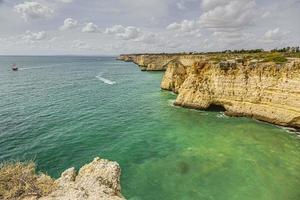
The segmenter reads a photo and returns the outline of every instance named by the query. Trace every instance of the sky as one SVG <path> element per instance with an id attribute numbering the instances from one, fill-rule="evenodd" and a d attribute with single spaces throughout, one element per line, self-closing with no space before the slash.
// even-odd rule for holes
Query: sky
<path id="1" fill-rule="evenodd" d="M 216 51 L 231 49 L 253 49 L 260 48 L 269 49 L 287 46 L 300 46 L 300 0 L 160 0 L 27 0 L 0 0 L 0 55 L 115 55 L 123 53 L 168 52 L 186 52 L 195 51 L 199 52 Z"/>

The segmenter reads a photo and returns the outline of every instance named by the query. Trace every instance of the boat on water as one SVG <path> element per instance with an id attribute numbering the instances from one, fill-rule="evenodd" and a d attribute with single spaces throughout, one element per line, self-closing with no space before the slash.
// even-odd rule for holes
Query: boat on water
<path id="1" fill-rule="evenodd" d="M 15 63 L 14 65 L 13 63 L 12 68 L 13 71 L 18 71 L 18 68 Z"/>

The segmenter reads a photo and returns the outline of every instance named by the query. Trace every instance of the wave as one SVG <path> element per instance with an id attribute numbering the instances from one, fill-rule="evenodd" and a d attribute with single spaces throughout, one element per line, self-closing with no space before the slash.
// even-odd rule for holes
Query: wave
<path id="1" fill-rule="evenodd" d="M 277 126 L 280 128 L 289 133 L 296 133 L 300 138 L 300 129 L 292 128 L 293 127 L 289 127 Z"/>
<path id="2" fill-rule="evenodd" d="M 168 105 L 174 107 L 179 107 L 174 105 L 176 104 L 174 104 L 176 100 L 172 99 L 170 100 L 168 100 Z"/>
<path id="3" fill-rule="evenodd" d="M 222 112 L 218 114 L 217 117 L 218 118 L 228 118 L 230 117 L 224 114 L 226 113 Z"/>
<path id="4" fill-rule="evenodd" d="M 110 80 L 102 77 L 102 74 L 98 74 L 100 75 L 96 76 L 96 78 L 103 82 L 107 84 L 112 85 L 116 84 L 116 82 Z"/>

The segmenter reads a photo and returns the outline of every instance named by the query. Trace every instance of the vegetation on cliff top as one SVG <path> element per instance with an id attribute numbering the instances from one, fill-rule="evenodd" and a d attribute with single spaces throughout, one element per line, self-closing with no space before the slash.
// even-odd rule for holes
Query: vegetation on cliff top
<path id="1" fill-rule="evenodd" d="M 56 187 L 54 180 L 50 177 L 44 174 L 37 174 L 35 164 L 32 162 L 23 162 L 25 163 L 17 162 L 11 162 L 9 163 L 4 163 L 0 165 L 0 199 L 21 199 L 27 197 L 40 197 L 45 196 L 51 193 Z"/>
<path id="2" fill-rule="evenodd" d="M 120 54 L 123 55 L 206 55 L 225 54 L 258 54 L 273 53 L 275 52 L 280 53 L 285 56 L 288 57 L 300 57 L 300 47 L 286 47 L 282 48 L 278 48 L 267 51 L 263 49 L 250 49 L 230 50 L 219 51 L 205 52 L 195 52 L 197 51 L 192 52 L 188 52 L 168 53 L 164 53 L 166 52 L 160 53 L 149 53 L 129 54 Z"/>
<path id="3" fill-rule="evenodd" d="M 252 62 L 256 63 L 259 62 L 273 62 L 277 64 L 283 64 L 287 62 L 290 58 L 294 59 L 295 58 L 300 58 L 300 47 L 283 47 L 285 48 L 277 49 L 279 48 L 268 51 L 263 50 L 265 49 L 257 49 L 247 50 L 243 49 L 239 50 L 228 50 L 217 52 L 187 52 L 171 53 L 167 53 L 133 54 L 128 54 L 131 55 L 164 55 L 168 56 L 195 55 L 195 56 L 200 55 L 208 57 L 208 58 L 216 63 L 223 62 L 221 61 L 235 60 L 241 63 L 245 63 Z"/>
<path id="4" fill-rule="evenodd" d="M 233 54 L 216 54 L 210 55 L 210 59 L 216 62 L 217 63 L 223 61 L 231 60 L 236 59 L 240 62 L 252 61 L 259 62 L 274 62 L 278 64 L 280 64 L 284 63 L 288 61 L 288 57 L 278 52 L 262 52 L 261 53 L 257 53 Z"/>

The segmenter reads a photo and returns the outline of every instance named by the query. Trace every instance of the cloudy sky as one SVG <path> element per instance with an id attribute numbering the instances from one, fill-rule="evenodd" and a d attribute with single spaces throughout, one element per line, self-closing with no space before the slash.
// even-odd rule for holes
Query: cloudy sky
<path id="1" fill-rule="evenodd" d="M 229 49 L 254 48 L 263 48 L 267 49 L 286 46 L 300 46 L 300 0 L 160 0 L 27 0 L 0 0 L 0 54 L 21 55 L 53 55 L 64 54 L 97 55 L 116 55 L 122 53 L 153 52 L 205 51 L 213 51 Z"/>

